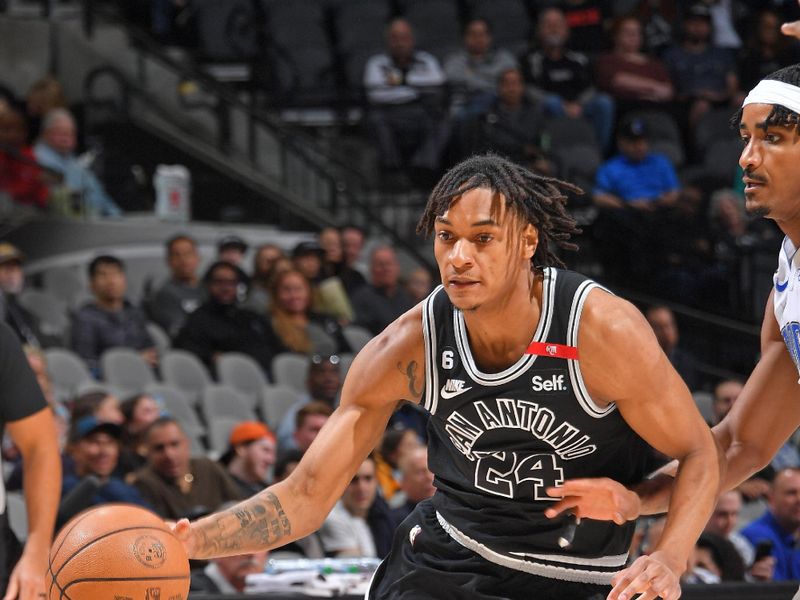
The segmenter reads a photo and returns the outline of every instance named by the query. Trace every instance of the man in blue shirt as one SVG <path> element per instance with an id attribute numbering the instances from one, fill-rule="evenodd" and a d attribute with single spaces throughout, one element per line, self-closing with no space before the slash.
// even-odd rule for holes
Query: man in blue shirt
<path id="1" fill-rule="evenodd" d="M 664 212 L 675 206 L 679 195 L 679 184 L 676 172 L 667 158 L 659 154 L 650 152 L 645 121 L 635 117 L 629 117 L 623 121 L 618 132 L 617 143 L 620 153 L 603 164 L 597 172 L 593 198 L 600 211 L 595 229 L 603 262 L 611 279 L 624 277 L 626 284 L 631 277 L 648 279 L 648 273 L 657 262 L 657 256 L 662 229 Z"/>
<path id="2" fill-rule="evenodd" d="M 800 525 L 800 469 L 788 468 L 781 471 L 775 476 L 768 499 L 769 508 L 762 516 L 743 529 L 741 533 L 755 547 L 763 541 L 772 541 L 772 555 L 775 559 L 774 580 L 776 581 L 800 579 L 800 549 L 796 548 Z"/>

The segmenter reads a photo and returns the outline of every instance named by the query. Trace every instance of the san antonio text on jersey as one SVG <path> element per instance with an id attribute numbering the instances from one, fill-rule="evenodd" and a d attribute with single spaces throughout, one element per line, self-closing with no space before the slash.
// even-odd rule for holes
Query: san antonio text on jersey
<path id="1" fill-rule="evenodd" d="M 567 518 L 547 519 L 542 512 L 553 503 L 544 490 L 567 479 L 587 477 L 609 477 L 626 485 L 642 480 L 647 468 L 648 446 L 627 425 L 613 404 L 601 409 L 590 397 L 581 375 L 578 336 L 582 308 L 588 293 L 598 285 L 575 273 L 548 267 L 544 274 L 542 310 L 533 341 L 543 354 L 524 354 L 516 363 L 499 373 L 482 373 L 471 354 L 463 313 L 454 308 L 441 285 L 425 300 L 423 321 L 426 356 L 425 408 L 432 414 L 429 424 L 429 462 L 438 490 L 433 500 L 441 526 L 457 541 L 493 562 L 541 576 L 588 583 L 608 584 L 612 575 L 625 565 L 634 526 L 586 520 L 578 527 L 571 547 L 562 550 L 557 541 L 568 523 Z"/>

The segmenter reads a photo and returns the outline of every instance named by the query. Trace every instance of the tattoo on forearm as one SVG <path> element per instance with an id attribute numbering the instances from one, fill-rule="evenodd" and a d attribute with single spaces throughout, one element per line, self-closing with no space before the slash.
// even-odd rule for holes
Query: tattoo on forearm
<path id="1" fill-rule="evenodd" d="M 263 495 L 259 494 L 229 510 L 219 513 L 201 521 L 197 526 L 198 546 L 195 553 L 197 558 L 203 558 L 261 550 L 275 546 L 281 540 L 291 534 L 291 524 L 283 509 L 279 500 L 274 493 L 268 492 Z"/>
<path id="2" fill-rule="evenodd" d="M 404 368 L 402 362 L 398 362 L 397 365 L 398 370 L 405 375 L 408 380 L 408 389 L 413 399 L 421 396 L 422 390 L 418 388 L 417 377 L 418 379 L 417 373 L 418 363 L 415 361 L 410 361 Z"/>

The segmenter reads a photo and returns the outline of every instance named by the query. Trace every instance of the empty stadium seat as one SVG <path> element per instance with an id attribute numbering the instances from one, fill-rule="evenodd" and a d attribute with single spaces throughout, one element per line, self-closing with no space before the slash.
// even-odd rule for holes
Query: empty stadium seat
<path id="1" fill-rule="evenodd" d="M 251 408 L 259 405 L 263 394 L 264 388 L 269 383 L 260 365 L 249 355 L 231 352 L 223 354 L 216 364 L 220 382 L 237 390 L 240 394 L 251 402 Z"/>
<path id="2" fill-rule="evenodd" d="M 110 348 L 101 354 L 100 363 L 104 380 L 119 390 L 125 395 L 142 392 L 148 384 L 155 382 L 155 376 L 152 369 L 136 350 L 125 348 Z"/>
<path id="3" fill-rule="evenodd" d="M 354 353 L 359 352 L 373 337 L 370 331 L 362 327 L 354 325 L 348 325 L 343 328 L 343 335 Z"/>
<path id="4" fill-rule="evenodd" d="M 159 357 L 164 356 L 167 350 L 169 350 L 171 346 L 171 341 L 168 334 L 164 330 L 162 327 L 157 324 L 149 321 L 146 325 L 147 331 L 153 340 L 158 353 Z"/>
<path id="5" fill-rule="evenodd" d="M 146 386 L 145 391 L 154 398 L 157 402 L 161 403 L 168 414 L 179 422 L 186 432 L 201 436 L 206 432 L 206 428 L 201 421 L 192 403 L 185 394 L 181 390 L 169 385 L 154 383 Z"/>
<path id="6" fill-rule="evenodd" d="M 274 357 L 272 364 L 272 374 L 275 384 L 287 386 L 300 392 L 305 392 L 309 365 L 309 358 L 303 355 L 292 353 L 283 353 Z"/>
<path id="7" fill-rule="evenodd" d="M 67 303 L 49 292 L 33 289 L 26 289 L 20 294 L 19 301 L 21 305 L 32 313 L 39 321 L 40 328 L 44 334 L 58 336 L 64 339 L 70 326 L 70 322 L 67 307 Z"/>
<path id="8" fill-rule="evenodd" d="M 742 149 L 742 143 L 736 138 L 719 138 L 711 143 L 705 153 L 703 164 L 705 168 L 706 174 L 718 177 L 722 180 L 731 181 L 735 175 L 739 159 Z"/>
<path id="9" fill-rule="evenodd" d="M 282 385 L 270 385 L 265 388 L 263 397 L 261 401 L 261 412 L 267 425 L 275 431 L 278 427 L 287 411 L 298 399 L 299 395 L 296 389 Z"/>
<path id="10" fill-rule="evenodd" d="M 204 60 L 218 62 L 247 61 L 255 59 L 259 55 L 258 38 L 259 21 L 263 22 L 263 9 L 260 4 L 249 0 L 193 0 L 192 4 L 197 30 L 200 57 Z"/>
<path id="11" fill-rule="evenodd" d="M 730 125 L 730 120 L 733 115 L 733 109 L 712 109 L 700 118 L 697 122 L 692 135 L 693 139 L 694 149 L 700 156 L 704 156 L 706 151 L 715 140 L 720 139 L 738 139 L 738 134 Z"/>
<path id="12" fill-rule="evenodd" d="M 238 393 L 235 388 L 224 385 L 213 384 L 205 387 L 202 392 L 201 403 L 207 423 L 211 424 L 217 417 L 228 417 L 235 418 L 241 421 L 257 420 L 257 417 L 249 401 Z"/>
<path id="13" fill-rule="evenodd" d="M 42 282 L 44 290 L 48 292 L 69 306 L 76 306 L 78 301 L 86 297 L 86 291 L 87 287 L 85 282 L 81 277 L 77 269 L 73 267 L 55 267 L 46 270 L 42 275 Z"/>
<path id="14" fill-rule="evenodd" d="M 196 405 L 200 398 L 203 388 L 211 383 L 211 378 L 205 366 L 195 355 L 183 350 L 171 349 L 165 353 L 160 362 L 161 374 L 163 381 L 183 391 L 192 403 Z"/>
<path id="15" fill-rule="evenodd" d="M 385 47 L 384 35 L 386 26 L 392 11 L 389 0 L 340 0 L 335 6 L 333 16 L 333 25 L 337 51 L 342 62 L 346 87 L 355 95 L 362 87 L 364 66 L 370 56 L 384 51 Z"/>
<path id="16" fill-rule="evenodd" d="M 401 13 L 412 25 L 414 31 L 417 48 L 432 53 L 441 61 L 451 52 L 458 49 L 461 45 L 461 22 L 457 0 L 400 0 L 399 5 Z"/>
<path id="17" fill-rule="evenodd" d="M 234 417 L 221 416 L 216 418 L 210 424 L 208 434 L 209 446 L 209 450 L 218 456 L 222 455 L 228 449 L 230 432 L 241 420 Z"/>
<path id="18" fill-rule="evenodd" d="M 74 396 L 81 384 L 94 381 L 84 361 L 74 352 L 65 348 L 51 348 L 44 351 L 48 374 L 54 387 L 54 392 L 58 400 L 67 400 Z"/>

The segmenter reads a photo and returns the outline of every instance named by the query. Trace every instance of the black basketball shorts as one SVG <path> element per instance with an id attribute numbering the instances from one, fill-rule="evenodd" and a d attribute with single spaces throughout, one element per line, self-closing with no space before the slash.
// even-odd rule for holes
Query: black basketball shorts
<path id="1" fill-rule="evenodd" d="M 380 565 L 375 573 L 365 600 L 604 600 L 610 591 L 611 586 L 571 582 L 537 576 L 498 565 L 485 559 L 452 539 L 442 528 L 437 519 L 435 510 L 430 501 L 422 501 L 396 530 L 390 554 Z"/>

